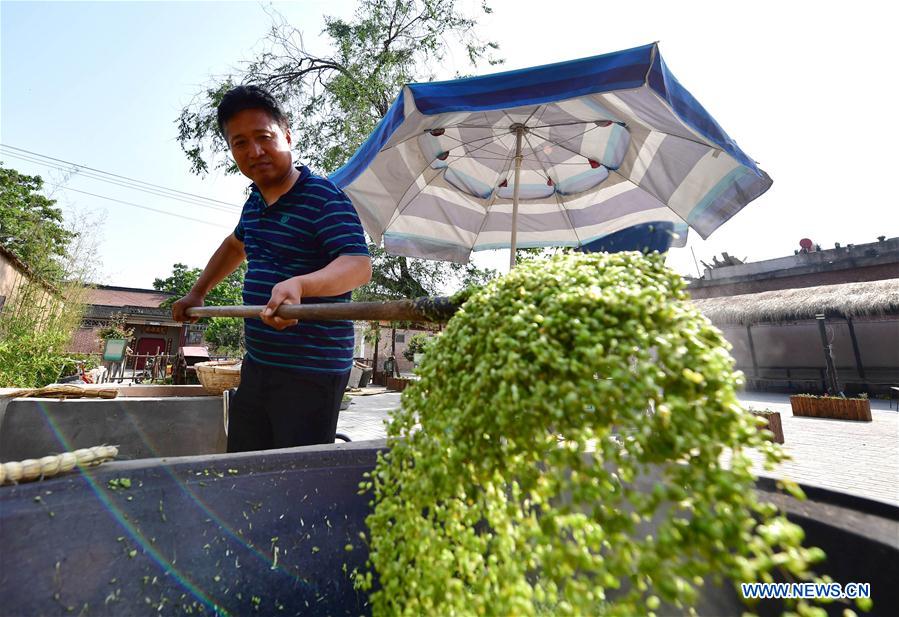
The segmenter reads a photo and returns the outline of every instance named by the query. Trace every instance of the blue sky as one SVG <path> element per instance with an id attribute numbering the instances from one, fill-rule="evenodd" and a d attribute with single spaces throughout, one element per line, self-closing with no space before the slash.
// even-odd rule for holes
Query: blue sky
<path id="1" fill-rule="evenodd" d="M 774 180 L 774 187 L 706 240 L 690 239 L 698 258 L 708 261 L 722 250 L 754 260 L 791 254 L 805 235 L 826 246 L 874 241 L 877 235 L 899 236 L 899 208 L 892 188 L 899 131 L 894 120 L 897 95 L 892 57 L 897 19 L 888 3 L 864 0 L 852 4 L 810 1 L 753 3 L 637 1 L 620 5 L 574 1 L 493 0 L 494 15 L 479 20 L 482 34 L 498 41 L 510 69 L 613 51 L 659 40 L 668 67 Z M 271 23 L 259 2 L 8 2 L 0 2 L 0 143 L 238 205 L 247 181 L 212 173 L 204 179 L 192 175 L 176 141 L 177 113 L 213 74 L 222 74 L 251 55 Z M 98 282 L 146 288 L 178 261 L 201 267 L 236 221 L 238 211 L 211 210 L 98 182 L 76 173 L 64 186 L 204 220 L 209 224 L 167 216 L 61 189 L 53 194 L 69 217 L 77 211 L 95 222 L 101 266 Z M 274 6 L 305 33 L 307 45 L 322 50 L 322 14 L 350 17 L 355 3 L 345 0 L 305 1 Z M 0 154 L 4 164 L 58 183 L 62 172 L 13 158 L 5 148 Z M 683 273 L 695 272 L 689 249 L 673 250 L 668 263 Z M 479 255 L 479 263 L 501 268 L 508 260 L 500 253 Z M 439 78 L 465 66 L 451 57 Z"/>
<path id="2" fill-rule="evenodd" d="M 121 175 L 240 205 L 247 180 L 214 172 L 203 178 L 193 176 L 176 140 L 178 112 L 213 74 L 226 73 L 250 54 L 271 23 L 258 2 L 60 2 L 3 2 L 0 6 L 2 25 L 2 81 L 0 85 L 0 139 L 1 143 Z M 76 211 L 99 222 L 101 282 L 149 288 L 154 278 L 166 275 L 175 261 L 201 267 L 238 219 L 239 207 L 230 213 L 195 206 L 95 181 L 76 174 L 65 183 L 67 187 L 209 221 L 212 225 L 171 217 L 70 191 L 58 190 L 53 194 L 68 215 Z M 320 31 L 322 11 L 352 10 L 351 3 L 307 1 L 278 7 L 297 23 L 311 22 L 310 34 Z M 3 164 L 59 182 L 64 173 L 8 156 L 9 150 L 0 153 Z"/>

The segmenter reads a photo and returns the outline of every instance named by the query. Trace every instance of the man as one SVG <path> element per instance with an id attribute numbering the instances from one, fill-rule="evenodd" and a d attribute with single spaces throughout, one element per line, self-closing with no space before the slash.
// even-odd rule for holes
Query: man
<path id="1" fill-rule="evenodd" d="M 266 305 L 259 319 L 245 319 L 246 356 L 241 369 L 241 383 L 229 411 L 228 452 L 235 452 L 334 442 L 339 408 L 352 365 L 354 333 L 351 321 L 289 321 L 274 314 L 281 304 L 349 302 L 351 290 L 370 281 L 371 263 L 359 218 L 349 199 L 331 181 L 313 174 L 305 166 L 293 167 L 290 134 L 285 114 L 271 95 L 256 86 L 239 86 L 226 93 L 218 108 L 218 126 L 240 171 L 254 182 L 234 232 L 224 240 L 189 293 L 173 305 L 173 318 L 179 321 L 197 321 L 185 315 L 188 308 L 202 306 L 208 292 L 247 259 L 248 265 L 243 292 L 244 304 Z"/>

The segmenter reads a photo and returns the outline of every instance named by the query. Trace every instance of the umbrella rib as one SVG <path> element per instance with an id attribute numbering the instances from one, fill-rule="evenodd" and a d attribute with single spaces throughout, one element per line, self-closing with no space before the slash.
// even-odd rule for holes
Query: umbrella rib
<path id="1" fill-rule="evenodd" d="M 541 113 L 541 119 L 544 113 L 549 106 L 545 104 L 541 105 L 538 104 L 528 117 L 522 124 L 527 126 L 527 124 L 533 117 L 542 106 L 544 109 L 543 113 Z"/>
<path id="2" fill-rule="evenodd" d="M 480 155 L 476 158 L 479 160 L 499 160 L 504 161 L 509 158 L 504 156 L 503 157 L 495 156 L 497 157 L 482 156 Z M 454 161 L 464 157 L 467 155 L 450 155 L 449 159 L 451 159 Z M 555 165 L 572 165 L 583 166 L 583 163 L 558 163 Z M 536 161 L 537 159 L 533 157 L 522 155 L 523 160 Z"/>
<path id="3" fill-rule="evenodd" d="M 401 202 L 409 192 L 416 184 L 415 180 L 423 174 L 430 168 L 431 162 L 429 161 L 424 169 L 420 170 L 413 180 L 404 192 L 400 200 Z M 396 215 L 392 217 L 390 221 L 384 228 L 385 232 L 396 220 L 410 204 L 414 198 L 411 198 L 399 211 Z M 440 171 L 438 170 L 434 177 L 430 179 L 422 189 L 422 190 L 431 184 L 434 178 L 440 175 Z M 484 147 L 494 142 L 490 142 L 480 147 Z M 465 143 L 460 143 L 461 146 L 468 145 Z M 473 141 L 467 143 L 473 143 L 479 140 L 472 140 Z"/>
<path id="4" fill-rule="evenodd" d="M 395 148 L 409 141 L 417 138 L 435 129 L 425 129 L 420 133 L 416 133 L 392 145 L 383 148 L 378 152 L 385 152 Z M 471 128 L 492 129 L 496 128 L 493 126 L 483 126 L 469 125 L 455 124 L 453 125 L 448 125 L 440 128 Z M 456 138 L 448 137 L 452 139 Z"/>
<path id="5" fill-rule="evenodd" d="M 479 147 L 470 152 L 463 155 L 457 155 L 452 157 L 457 160 L 466 156 L 468 156 L 477 151 L 487 147 L 487 146 L 495 142 L 489 142 L 489 143 Z M 501 158 L 479 157 L 485 160 L 508 160 L 511 153 L 511 147 L 506 150 L 506 155 L 501 157 Z M 496 138 L 502 135 L 512 134 L 512 130 L 499 135 L 495 135 L 492 137 Z M 477 127 L 480 128 L 488 128 L 493 129 L 496 127 Z M 490 152 L 490 154 L 499 154 L 494 152 Z M 472 143 L 478 140 L 472 140 L 471 144 Z M 544 106 L 544 111 L 545 113 L 546 106 Z M 498 140 L 495 141 L 499 144 Z M 473 126 L 468 128 L 474 128 Z M 461 145 L 467 145 L 466 143 Z M 533 160 L 537 160 L 536 158 Z"/>
<path id="6" fill-rule="evenodd" d="M 493 140 L 479 146 L 468 152 L 462 155 L 453 155 L 453 158 L 457 159 L 466 156 L 468 156 L 475 152 L 482 150 L 488 146 L 495 143 Z M 460 142 L 460 145 L 455 147 L 460 147 L 472 144 L 478 140 L 473 140 L 470 142 L 464 143 Z M 499 155 L 501 153 L 487 151 L 491 154 Z M 503 157 L 504 160 L 507 157 Z"/>
<path id="7" fill-rule="evenodd" d="M 648 191 L 642 188 L 618 171 L 607 167 L 610 174 L 613 173 L 632 185 L 637 189 L 642 190 L 663 207 L 671 211 L 683 221 L 684 219 L 667 204 L 663 202 L 657 197 Z M 543 138 L 552 143 L 556 144 L 563 149 L 578 155 L 583 156 L 583 155 L 570 149 L 547 138 Z M 537 135 L 542 138 L 538 133 Z"/>
<path id="8" fill-rule="evenodd" d="M 582 120 L 571 122 L 547 124 L 548 125 L 534 125 L 527 128 L 532 129 L 553 128 L 556 127 L 580 125 L 591 123 L 606 121 L 620 125 L 621 121 L 603 118 L 592 120 Z M 591 129 L 599 127 L 591 127 Z"/>
<path id="9" fill-rule="evenodd" d="M 662 131 L 657 129 L 647 121 L 639 118 L 635 113 L 634 120 L 635 124 L 650 133 L 659 133 L 665 136 L 683 140 L 698 145 L 730 155 L 730 154 L 713 142 L 704 140 L 708 138 L 706 138 L 687 125 L 680 116 L 672 109 L 668 106 L 667 102 L 656 93 L 650 89 L 650 93 L 654 96 L 670 110 L 677 120 L 683 124 L 685 129 L 695 135 L 695 138 L 685 137 Z M 626 122 L 625 127 L 630 129 Z"/>
<path id="10" fill-rule="evenodd" d="M 384 234 L 388 230 L 405 211 L 415 198 L 414 196 L 409 199 L 405 205 L 396 212 L 384 229 Z M 440 176 L 441 172 L 438 170 L 431 179 L 426 182 L 425 186 L 418 191 L 419 196 L 433 181 L 433 180 Z M 402 195 L 404 199 L 415 184 L 414 179 L 413 182 Z M 421 176 L 427 169 L 421 171 L 416 178 Z"/>
<path id="11" fill-rule="evenodd" d="M 413 139 L 417 138 L 433 129 L 426 129 L 421 133 L 416 133 L 390 146 L 381 149 L 379 152 L 384 152 L 393 149 L 402 144 Z M 484 126 L 478 125 L 469 125 L 459 123 L 461 124 L 455 124 L 447 125 L 441 128 L 447 129 L 448 128 L 467 128 L 488 129 L 492 130 L 496 128 L 494 125 L 488 125 Z M 484 117 L 485 121 L 488 121 L 485 113 Z"/>
<path id="12" fill-rule="evenodd" d="M 478 117 L 482 117 L 485 123 L 492 128 L 492 124 L 490 120 L 489 115 L 487 110 L 483 110 L 478 114 L 477 115 Z M 473 116 L 469 116 L 469 118 L 473 118 Z"/>
<path id="13" fill-rule="evenodd" d="M 407 207 L 411 204 L 415 197 L 413 197 L 392 217 L 390 221 L 385 227 L 385 232 L 403 213 Z M 419 194 L 425 190 L 429 186 L 430 186 L 434 179 L 441 175 L 441 171 L 437 170 L 435 174 L 425 185 L 419 192 Z M 401 200 L 405 197 L 415 184 L 416 184 L 414 179 L 413 181 L 405 191 Z M 428 166 L 419 173 L 416 178 L 421 176 L 430 166 L 428 162 Z M 491 206 L 495 200 L 497 191 L 493 190 L 494 196 L 491 202 Z M 487 205 L 485 209 L 489 209 L 490 205 Z M 507 156 L 506 161 L 510 160 Z M 498 175 L 501 176 L 502 172 Z"/>
<path id="14" fill-rule="evenodd" d="M 548 137 L 546 137 L 535 131 L 532 131 L 533 134 L 557 146 L 574 154 L 582 157 L 587 160 L 590 160 L 589 157 L 581 153 L 563 145 L 567 142 L 582 136 L 600 127 L 595 126 L 589 129 L 588 129 L 581 133 L 568 138 L 560 142 L 553 141 Z"/>
<path id="15" fill-rule="evenodd" d="M 478 138 L 467 142 L 464 142 L 456 138 L 447 136 L 450 139 L 452 139 L 458 142 L 458 145 L 454 146 L 454 148 L 462 147 L 473 144 L 479 141 L 485 140 L 488 142 L 483 145 L 476 148 L 475 151 L 484 148 L 492 143 L 496 140 L 497 135 L 490 135 L 492 136 Z M 499 154 L 497 153 L 491 153 L 494 154 Z"/>
<path id="16" fill-rule="evenodd" d="M 465 153 L 457 155 L 451 155 L 446 159 L 448 164 L 453 163 L 464 158 L 468 158 L 471 153 Z M 476 160 L 500 160 L 505 161 L 507 157 L 494 156 L 494 157 L 478 155 Z M 477 152 L 480 150 L 475 150 L 472 152 Z"/>
<path id="17" fill-rule="evenodd" d="M 497 179 L 503 176 L 503 172 L 508 170 L 512 159 L 511 154 L 511 147 L 507 150 L 506 157 L 491 159 L 482 156 L 477 158 L 485 160 L 499 160 L 504 161 L 507 163 L 504 167 L 497 175 Z M 461 155 L 455 155 L 453 163 L 469 156 L 480 149 L 486 147 L 486 145 Z M 496 192 L 494 186 L 494 195 Z M 449 167 L 449 163 L 447 163 L 447 167 Z M 492 199 L 495 200 L 495 197 Z M 487 208 L 489 208 L 488 204 Z"/>
<path id="18" fill-rule="evenodd" d="M 721 148 L 714 144 L 706 143 L 706 142 L 677 135 L 658 130 L 652 127 L 648 127 L 648 133 L 656 133 L 664 135 L 666 139 L 669 138 L 681 140 L 701 146 L 713 151 L 717 151 L 731 157 L 731 155 Z"/>
<path id="19" fill-rule="evenodd" d="M 497 128 L 493 125 L 452 124 L 440 128 L 465 128 L 494 130 Z M 383 152 L 393 149 L 406 142 L 421 136 L 423 134 L 428 132 L 433 129 L 426 129 L 423 133 L 415 134 L 381 150 Z M 594 122 L 592 119 L 586 121 L 545 125 L 536 125 L 528 129 L 545 128 L 550 128 L 558 126 L 567 126 L 581 124 L 588 122 Z M 446 137 L 459 141 L 459 145 L 467 145 L 478 141 L 482 139 L 495 139 L 497 135 L 475 139 L 469 142 L 464 142 L 448 135 Z M 543 109 L 540 120 L 548 109 L 548 105 L 538 105 L 528 118 L 526 122 L 542 107 Z M 592 127 L 586 131 L 567 140 L 573 139 L 599 127 Z M 512 120 L 508 115 L 504 109 L 502 112 L 510 121 Z M 511 130 L 506 133 L 511 135 Z M 601 118 L 599 121 L 606 120 Z M 616 122 L 614 119 L 609 121 Z"/>
<path id="20" fill-rule="evenodd" d="M 626 126 L 626 123 L 620 120 L 604 117 L 600 118 L 588 119 L 566 122 L 553 123 L 544 125 L 538 124 L 528 126 L 529 129 L 544 128 L 551 128 L 555 127 L 579 125 L 600 122 L 609 122 Z M 495 125 L 453 124 L 455 125 L 448 125 L 443 128 L 465 128 L 488 129 L 496 129 Z M 542 105 L 543 109 L 543 113 L 538 120 L 539 121 L 548 109 L 548 105 Z"/>
<path id="21" fill-rule="evenodd" d="M 554 189 L 553 193 L 556 199 L 557 204 L 561 212 L 567 221 L 571 230 L 580 246 L 581 240 L 572 222 L 569 214 L 565 206 L 564 201 L 558 191 Z M 523 135 L 534 153 L 535 157 L 548 178 L 550 178 L 548 170 L 545 166 L 543 161 L 540 160 L 536 150 L 530 140 L 527 134 Z"/>
<path id="22" fill-rule="evenodd" d="M 539 123 L 548 110 L 549 106 L 548 104 L 544 104 L 543 106 L 543 110 L 539 117 L 537 118 L 535 122 Z"/>
<path id="23" fill-rule="evenodd" d="M 485 226 L 489 217 L 491 207 L 495 204 L 499 191 L 494 189 L 492 197 L 490 201 L 485 208 L 485 215 L 481 225 L 476 234 L 472 248 L 477 244 L 477 241 Z M 507 164 L 501 172 L 500 175 L 507 174 L 511 166 L 512 159 L 513 157 L 507 155 L 506 160 Z M 512 154 L 512 148 L 510 147 L 507 154 Z"/>
<path id="24" fill-rule="evenodd" d="M 709 148 L 711 150 L 720 152 L 730 156 L 726 151 L 718 147 L 712 146 L 706 143 L 657 130 L 651 127 L 647 128 L 647 133 L 656 133 L 661 134 L 668 138 L 678 139 Z M 571 137 L 561 142 L 555 142 L 531 129 L 531 132 L 539 137 L 572 153 L 590 160 L 585 155 L 563 145 L 563 144 L 576 138 L 581 137 L 589 132 L 594 130 L 599 127 L 594 126 L 580 134 Z"/>
<path id="25" fill-rule="evenodd" d="M 548 180 L 550 180 L 550 176 L 546 168 L 543 163 L 539 158 L 536 149 L 530 141 L 527 133 L 525 133 L 524 138 L 528 145 L 531 149 L 533 156 L 533 160 L 537 162 L 540 166 L 544 174 L 544 177 Z"/>
<path id="26" fill-rule="evenodd" d="M 620 177 L 625 181 L 631 184 L 636 188 L 645 192 L 662 206 L 670 210 L 683 220 L 684 219 L 667 204 L 663 202 L 656 196 L 642 188 L 638 185 L 622 174 L 617 170 L 606 167 L 610 174 L 613 173 Z M 582 155 L 560 144 L 556 144 L 548 139 L 546 140 L 556 145 L 575 154 Z"/>
<path id="27" fill-rule="evenodd" d="M 526 125 L 527 123 L 540 108 L 541 107 L 545 107 L 547 106 L 538 104 L 531 113 L 526 120 L 522 123 L 516 123 L 509 115 L 506 109 L 501 110 L 503 114 L 508 120 L 514 124 L 519 124 Z"/>

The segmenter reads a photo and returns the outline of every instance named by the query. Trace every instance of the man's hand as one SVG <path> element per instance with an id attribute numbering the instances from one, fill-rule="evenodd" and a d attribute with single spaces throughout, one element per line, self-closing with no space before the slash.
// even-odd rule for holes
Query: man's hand
<path id="1" fill-rule="evenodd" d="M 191 308 L 204 306 L 204 297 L 198 293 L 194 292 L 190 292 L 185 296 L 175 302 L 172 306 L 172 316 L 175 321 L 193 323 L 197 321 L 198 317 L 191 317 L 186 314 L 187 309 Z"/>
<path id="2" fill-rule="evenodd" d="M 264 323 L 278 330 L 282 330 L 297 324 L 299 320 L 293 319 L 284 319 L 275 315 L 275 311 L 283 304 L 299 304 L 303 294 L 303 289 L 301 277 L 295 277 L 281 282 L 273 287 L 271 297 L 266 306 L 260 314 L 260 317 Z"/>
<path id="3" fill-rule="evenodd" d="M 243 261 L 246 257 L 243 242 L 237 239 L 233 233 L 226 237 L 209 261 L 188 294 L 181 298 L 172 305 L 172 318 L 177 321 L 195 323 L 199 318 L 187 316 L 186 311 L 191 308 L 204 306 L 204 299 L 212 288 L 235 270 Z"/>

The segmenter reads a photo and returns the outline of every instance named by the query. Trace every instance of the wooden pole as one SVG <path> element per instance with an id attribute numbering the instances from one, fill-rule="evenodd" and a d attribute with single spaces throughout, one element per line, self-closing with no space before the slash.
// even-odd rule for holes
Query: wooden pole
<path id="1" fill-rule="evenodd" d="M 819 331 L 824 349 L 825 360 L 827 375 L 826 383 L 829 390 L 829 394 L 836 396 L 840 391 L 835 367 L 832 354 L 832 347 L 828 341 L 825 326 L 825 315 L 821 314 L 816 314 L 816 319 L 819 327 Z"/>
<path id="2" fill-rule="evenodd" d="M 847 320 L 849 332 L 853 349 L 858 372 L 862 382 L 863 387 L 867 390 L 867 384 L 864 369 L 861 358 L 860 351 L 855 332 L 852 318 L 848 316 Z"/>
<path id="3" fill-rule="evenodd" d="M 391 356 L 395 361 L 396 349 L 396 329 L 395 324 L 392 324 L 391 329 Z"/>
<path id="4" fill-rule="evenodd" d="M 375 322 L 375 336 L 374 340 L 373 363 L 373 367 L 372 380 L 374 381 L 377 376 L 378 372 L 379 349 L 380 341 L 380 322 Z"/>
<path id="5" fill-rule="evenodd" d="M 752 336 L 751 329 L 751 325 L 747 323 L 746 327 L 752 363 L 753 365 L 753 376 L 758 380 L 759 376 L 759 372 L 756 353 Z M 758 381 L 756 381 L 755 387 L 758 388 Z"/>
<path id="6" fill-rule="evenodd" d="M 403 300 L 384 302 L 364 302 L 282 305 L 278 309 L 275 314 L 286 319 L 315 320 L 403 321 L 421 321 L 440 322 L 449 320 L 459 307 L 447 297 L 426 297 L 413 300 Z M 186 311 L 187 315 L 193 317 L 231 317 L 258 318 L 265 306 L 212 306 L 191 308 Z"/>

